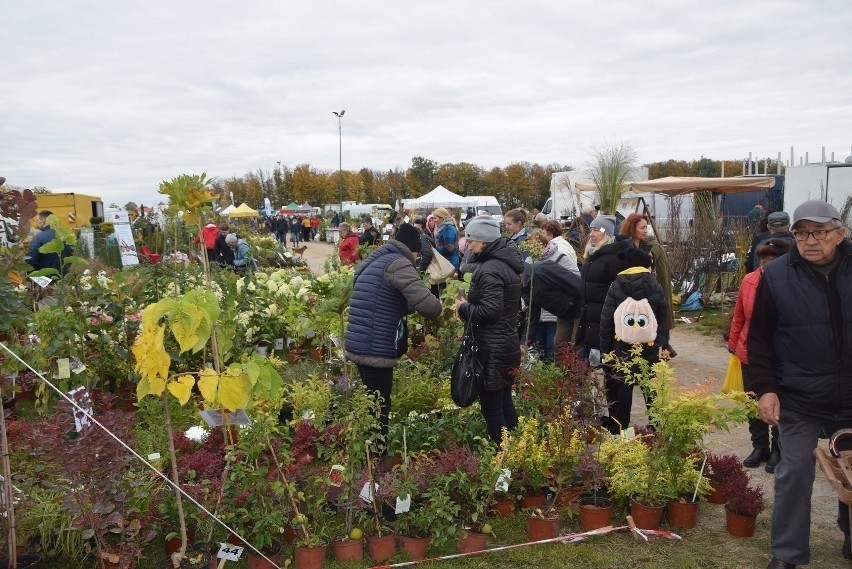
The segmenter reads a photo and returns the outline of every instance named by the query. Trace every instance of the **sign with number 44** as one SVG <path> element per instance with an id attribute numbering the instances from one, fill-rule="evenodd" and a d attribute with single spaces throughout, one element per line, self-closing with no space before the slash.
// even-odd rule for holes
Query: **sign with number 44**
<path id="1" fill-rule="evenodd" d="M 242 554 L 244 548 L 228 543 L 220 543 L 220 548 L 217 554 L 217 559 L 224 559 L 230 561 L 238 561 Z"/>

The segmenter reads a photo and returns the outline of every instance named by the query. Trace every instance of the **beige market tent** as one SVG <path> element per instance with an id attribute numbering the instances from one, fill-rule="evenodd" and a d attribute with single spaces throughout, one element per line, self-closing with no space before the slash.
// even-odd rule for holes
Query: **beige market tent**
<path id="1" fill-rule="evenodd" d="M 259 217 L 259 212 L 256 210 L 249 207 L 246 203 L 242 203 L 242 204 L 233 210 L 228 213 L 228 217 L 235 218 Z"/>
<path id="2" fill-rule="evenodd" d="M 667 177 L 630 184 L 630 189 L 635 192 L 648 192 L 661 193 L 671 196 L 691 193 L 704 190 L 723 194 L 747 192 L 774 187 L 776 178 L 769 176 L 749 176 L 747 177 L 711 178 L 701 177 Z"/>

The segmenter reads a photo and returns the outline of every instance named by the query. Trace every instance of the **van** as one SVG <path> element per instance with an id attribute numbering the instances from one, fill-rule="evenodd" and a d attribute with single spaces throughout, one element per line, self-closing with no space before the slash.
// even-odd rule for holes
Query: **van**
<path id="1" fill-rule="evenodd" d="M 467 199 L 476 201 L 476 213 L 486 212 L 492 216 L 497 221 L 502 224 L 503 220 L 503 210 L 495 196 L 486 196 L 467 196 Z"/>

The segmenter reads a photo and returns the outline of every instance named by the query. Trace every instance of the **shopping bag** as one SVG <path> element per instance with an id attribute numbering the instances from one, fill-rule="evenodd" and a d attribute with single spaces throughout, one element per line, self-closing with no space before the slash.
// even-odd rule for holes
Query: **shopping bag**
<path id="1" fill-rule="evenodd" d="M 455 404 L 463 408 L 472 405 L 477 399 L 484 383 L 485 364 L 487 357 L 474 340 L 472 325 L 469 324 L 466 329 L 462 344 L 452 368 L 451 375 L 451 396 Z"/>
<path id="2" fill-rule="evenodd" d="M 726 376 L 722 389 L 723 393 L 728 393 L 734 391 L 744 391 L 743 377 L 742 372 L 741 363 L 737 355 L 731 354 L 729 358 Z"/>
<path id="3" fill-rule="evenodd" d="M 433 247 L 432 250 L 433 257 L 429 265 L 426 270 L 428 276 L 431 284 L 440 284 L 445 282 L 455 274 L 456 270 L 452 263 Z"/>

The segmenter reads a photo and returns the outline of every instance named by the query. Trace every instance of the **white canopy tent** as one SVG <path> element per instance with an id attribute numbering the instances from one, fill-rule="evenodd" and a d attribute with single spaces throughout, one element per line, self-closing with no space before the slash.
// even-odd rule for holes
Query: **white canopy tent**
<path id="1" fill-rule="evenodd" d="M 419 198 L 403 200 L 403 209 L 431 209 L 440 207 L 451 208 L 466 208 L 471 207 L 476 208 L 477 204 L 476 200 L 461 196 L 449 190 L 441 185 L 439 185 L 431 191 Z"/>

